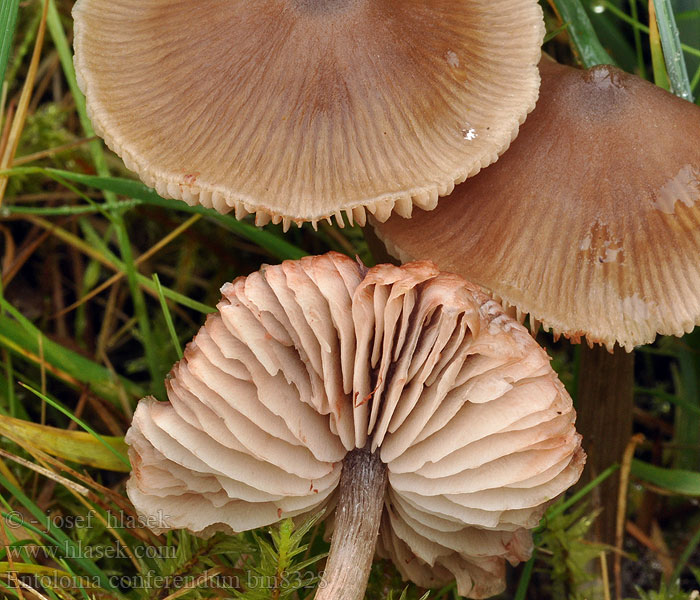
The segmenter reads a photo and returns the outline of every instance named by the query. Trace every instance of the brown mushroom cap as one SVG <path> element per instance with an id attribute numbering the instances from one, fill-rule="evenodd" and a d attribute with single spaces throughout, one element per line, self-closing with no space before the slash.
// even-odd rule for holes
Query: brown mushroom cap
<path id="1" fill-rule="evenodd" d="M 76 70 L 95 129 L 139 176 L 162 195 L 242 215 L 255 212 L 259 221 L 314 222 L 333 216 L 364 222 L 365 208 L 383 221 L 393 210 L 409 216 L 413 203 L 426 209 L 436 206 L 438 196 L 449 194 L 455 185 L 496 160 L 509 144 L 537 98 L 539 48 L 545 30 L 537 0 L 450 0 L 441 2 L 369 0 L 79 0 L 74 7 Z"/>
<path id="2" fill-rule="evenodd" d="M 218 313 L 210 316 L 167 379 L 168 404 L 146 398 L 138 406 L 127 439 L 134 470 L 126 488 L 136 508 L 160 529 L 186 528 L 200 534 L 255 528 L 332 503 L 346 453 L 365 446 L 377 452 L 387 467 L 389 482 L 379 552 L 393 559 L 404 576 L 431 587 L 456 578 L 460 594 L 476 598 L 494 594 L 504 587 L 504 558 L 514 563 L 528 558 L 532 543 L 527 529 L 536 525 L 547 503 L 577 480 L 584 461 L 571 401 L 549 365 L 549 358 L 533 339 L 492 300 L 456 275 L 440 273 L 430 262 L 367 269 L 343 255 L 332 253 L 271 266 L 224 286 Z"/>
<path id="3" fill-rule="evenodd" d="M 681 335 L 700 321 L 700 108 L 638 78 L 606 65 L 584 71 L 563 66 L 546 59 L 541 63 L 542 81 L 540 100 L 512 146 L 499 162 L 461 186 L 432 213 L 417 212 L 410 221 L 394 217 L 374 228 L 391 253 L 403 260 L 430 258 L 442 269 L 454 271 L 487 289 L 506 306 L 513 306 L 555 331 L 579 342 L 581 335 L 611 348 L 616 342 L 628 349 L 653 341 L 657 333 Z"/>

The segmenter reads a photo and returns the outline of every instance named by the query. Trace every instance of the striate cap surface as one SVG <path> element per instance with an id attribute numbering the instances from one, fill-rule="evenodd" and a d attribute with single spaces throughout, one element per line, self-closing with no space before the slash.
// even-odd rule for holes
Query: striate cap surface
<path id="1" fill-rule="evenodd" d="M 613 347 L 616 342 L 627 349 L 653 341 L 657 334 L 683 335 L 700 321 L 700 108 L 632 75 L 605 64 L 586 71 L 562 66 L 545 57 L 541 63 L 542 81 L 540 100 L 508 152 L 495 164 L 455 189 L 433 212 L 416 211 L 411 221 L 395 217 L 374 227 L 390 252 L 402 260 L 430 258 L 442 269 L 451 270 L 476 283 L 504 304 L 561 335 Z"/>
<path id="2" fill-rule="evenodd" d="M 331 217 L 364 223 L 367 210 L 383 221 L 393 210 L 408 217 L 414 204 L 429 210 L 458 183 L 495 161 L 510 143 L 537 98 L 539 49 L 545 30 L 537 0 L 257 0 L 78 0 L 75 7 L 75 68 L 94 128 L 131 169 L 163 196 L 235 213 L 237 217 L 256 212 L 258 222 L 312 222 Z"/>

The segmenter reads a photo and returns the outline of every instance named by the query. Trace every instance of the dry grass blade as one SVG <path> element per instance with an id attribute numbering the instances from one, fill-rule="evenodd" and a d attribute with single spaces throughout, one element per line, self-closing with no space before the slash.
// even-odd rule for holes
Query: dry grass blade
<path id="1" fill-rule="evenodd" d="M 87 143 L 97 140 L 97 136 L 90 137 L 84 138 L 57 147 L 51 148 L 17 158 L 12 163 L 12 167 L 16 167 L 43 159 L 48 158 L 65 151 L 79 147 Z"/>
<path id="2" fill-rule="evenodd" d="M 82 386 L 81 382 L 61 369 L 53 365 L 48 363 L 40 356 L 15 343 L 8 339 L 0 335 L 0 340 L 3 345 L 49 372 L 57 378 L 62 380 L 72 386 L 78 388 Z"/>
<path id="3" fill-rule="evenodd" d="M 2 277 L 2 281 L 3 287 L 7 287 L 17 274 L 25 263 L 30 259 L 32 255 L 50 235 L 50 231 L 44 231 L 29 243 L 22 246 L 10 264 L 8 259 L 7 268 L 5 268 L 5 262 L 3 262 Z"/>
<path id="4" fill-rule="evenodd" d="M 660 549 L 656 555 L 661 567 L 664 581 L 669 582 L 674 570 L 674 566 L 671 552 L 664 537 L 664 532 L 657 519 L 653 519 L 651 526 L 651 538 L 656 546 Z"/>
<path id="5" fill-rule="evenodd" d="M 641 544 L 646 547 L 655 554 L 661 553 L 662 549 L 646 534 L 634 523 L 628 520 L 625 525 L 625 531 L 634 538 Z"/>
<path id="6" fill-rule="evenodd" d="M 623 538 L 625 526 L 627 503 L 627 492 L 632 461 L 636 447 L 645 440 L 643 434 L 637 434 L 632 436 L 627 445 L 624 452 L 620 467 L 618 501 L 616 520 L 616 526 L 615 545 L 616 551 L 614 557 L 614 575 L 616 600 L 621 600 L 622 596 L 622 574 L 621 565 Z"/>
<path id="7" fill-rule="evenodd" d="M 109 505 L 98 496 L 95 492 L 99 492 L 128 516 L 137 517 L 134 509 L 122 495 L 107 487 L 103 486 L 87 475 L 76 471 L 59 460 L 35 448 L 32 448 L 28 450 L 36 460 L 41 462 L 46 465 L 52 465 L 57 469 L 84 483 L 86 487 L 92 488 L 89 499 L 102 507 L 106 512 L 110 509 Z M 159 538 L 151 534 L 155 540 Z"/>
<path id="8" fill-rule="evenodd" d="M 158 252 L 194 224 L 201 219 L 202 215 L 197 214 L 191 217 L 149 249 L 140 256 L 134 260 L 134 266 L 138 266 L 150 258 Z M 121 280 L 126 276 L 126 272 L 122 271 L 112 276 L 75 302 L 53 315 L 52 318 L 57 318 L 66 314 L 77 308 L 97 295 L 104 290 Z"/>
<path id="9" fill-rule="evenodd" d="M 91 513 L 118 542 L 135 567 L 139 569 L 140 565 L 138 560 L 124 539 L 111 523 L 95 510 L 95 505 L 101 506 L 106 513 L 110 514 L 110 506 L 104 502 L 91 490 L 58 474 L 47 467 L 51 464 L 57 466 L 77 478 L 83 479 L 84 477 L 57 460 L 53 458 L 22 440 L 22 444 L 34 458 L 44 466 L 40 466 L 1 450 L 0 455 L 5 456 L 50 479 L 64 486 Z M 114 500 L 114 493 L 91 480 L 85 478 L 88 484 L 109 496 Z M 12 438 L 11 434 L 5 436 Z M 21 440 L 13 440 L 17 443 Z M 123 505 L 119 509 L 124 510 Z"/>
<path id="10" fill-rule="evenodd" d="M 19 483 L 14 474 L 7 466 L 3 461 L 0 461 L 0 474 L 4 475 L 12 484 L 19 487 Z"/>
<path id="11" fill-rule="evenodd" d="M 14 581 L 20 586 L 25 589 L 29 592 L 34 596 L 40 600 L 49 600 L 48 598 L 29 585 L 25 583 L 19 579 L 15 576 Z"/>
<path id="12" fill-rule="evenodd" d="M 14 239 L 10 230 L 6 227 L 0 225 L 0 231 L 4 238 L 4 255 L 0 264 L 0 273 L 8 272 L 15 256 L 15 246 Z"/>
<path id="13" fill-rule="evenodd" d="M 16 574 L 14 570 L 14 565 L 10 559 L 10 568 L 11 570 L 9 574 L 10 581 L 12 581 L 15 586 L 15 590 L 17 594 L 19 600 L 25 600 L 25 597 L 22 591 L 22 588 L 20 584 L 20 581 Z"/>
<path id="14" fill-rule="evenodd" d="M 0 156 L 2 156 L 2 150 L 6 147 L 9 137 L 15 112 L 15 104 L 12 102 L 5 113 L 5 108 L 7 85 L 3 83 L 2 110 L 0 113 L 0 123 L 2 127 L 0 130 Z"/>
<path id="15" fill-rule="evenodd" d="M 118 272 L 118 266 L 101 253 L 95 249 L 88 243 L 59 226 L 41 217 L 33 216 L 26 216 L 27 220 L 45 229 L 51 234 L 65 242 L 73 246 L 91 258 Z"/>
<path id="16" fill-rule="evenodd" d="M 25 123 L 41 55 L 46 28 L 46 22 L 48 11 L 48 0 L 44 0 L 43 11 L 28 72 L 24 84 L 16 112 L 14 116 L 7 141 L 0 156 L 0 169 L 7 169 L 11 165 L 18 147 L 21 133 Z M 0 207 L 7 187 L 8 178 L 0 175 Z"/>
<path id="17" fill-rule="evenodd" d="M 47 468 L 36 465 L 32 462 L 10 453 L 4 450 L 0 449 L 0 455 L 42 475 L 84 496 L 89 495 L 89 490 L 85 487 L 55 473 Z"/>

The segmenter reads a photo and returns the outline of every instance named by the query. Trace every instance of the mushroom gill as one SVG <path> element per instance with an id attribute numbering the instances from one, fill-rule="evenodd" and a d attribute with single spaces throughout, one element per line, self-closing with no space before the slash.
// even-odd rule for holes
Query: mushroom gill
<path id="1" fill-rule="evenodd" d="M 367 268 L 343 255 L 331 253 L 270 266 L 223 286 L 217 313 L 210 315 L 167 380 L 168 404 L 145 398 L 138 406 L 127 439 L 134 468 L 127 493 L 141 514 L 162 516 L 162 528 L 186 528 L 200 535 L 258 527 L 329 505 L 338 506 L 333 541 L 349 561 L 340 566 L 332 547 L 326 573 L 326 591 L 351 564 L 368 563 L 343 597 L 362 598 L 378 532 L 378 553 L 392 559 L 404 577 L 431 588 L 456 579 L 459 593 L 476 599 L 496 594 L 504 588 L 504 563 L 526 560 L 532 550 L 529 529 L 537 524 L 547 503 L 578 480 L 584 461 L 571 400 L 550 367 L 548 357 L 523 328 L 477 288 L 455 275 L 441 272 L 429 261 Z M 377 524 L 363 529 L 363 542 L 353 547 L 335 540 L 354 538 L 347 527 L 358 527 L 357 518 L 344 518 L 352 506 L 360 516 L 372 513 Z"/>

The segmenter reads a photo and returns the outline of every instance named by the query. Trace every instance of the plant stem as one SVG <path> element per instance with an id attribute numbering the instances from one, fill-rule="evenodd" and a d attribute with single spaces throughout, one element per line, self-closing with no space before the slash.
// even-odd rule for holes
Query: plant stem
<path id="1" fill-rule="evenodd" d="M 344 460 L 339 489 L 339 498 L 335 514 L 335 525 L 329 555 L 324 574 L 315 598 L 317 600 L 361 600 L 364 596 L 372 562 L 384 504 L 384 497 L 388 479 L 386 467 L 377 454 L 373 454 L 367 449 L 356 449 L 349 453 Z"/>

